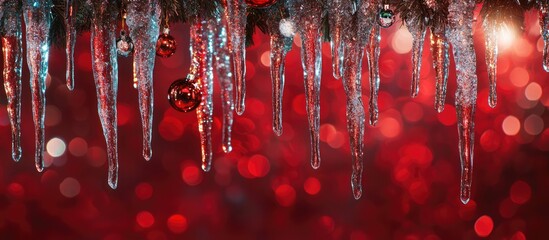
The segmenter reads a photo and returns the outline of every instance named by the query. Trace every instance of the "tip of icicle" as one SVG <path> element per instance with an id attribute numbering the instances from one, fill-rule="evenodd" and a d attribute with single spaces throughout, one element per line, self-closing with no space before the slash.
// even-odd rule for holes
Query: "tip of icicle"
<path id="1" fill-rule="evenodd" d="M 111 189 L 116 189 L 117 187 L 117 181 L 108 181 L 108 185 L 109 185 Z"/>
<path id="2" fill-rule="evenodd" d="M 44 167 L 42 166 L 38 166 L 37 164 L 36 168 L 38 172 L 43 172 L 44 171 Z"/>
<path id="3" fill-rule="evenodd" d="M 493 99 L 489 99 L 488 103 L 491 108 L 495 108 L 497 104 L 497 100 Z"/>
<path id="4" fill-rule="evenodd" d="M 205 172 L 209 172 L 211 169 L 211 164 L 203 163 L 202 166 L 202 170 Z"/>
<path id="5" fill-rule="evenodd" d="M 245 110 L 245 108 L 243 107 L 237 107 L 235 111 L 236 111 L 237 115 L 241 116 L 241 114 L 242 116 Z"/>
<path id="6" fill-rule="evenodd" d="M 150 151 L 144 150 L 143 152 L 143 156 L 146 161 L 150 161 L 150 160 L 152 157 L 152 151 L 148 150 Z"/>
<path id="7" fill-rule="evenodd" d="M 232 146 L 230 145 L 224 145 L 223 147 L 222 145 L 223 152 L 226 153 L 230 153 L 232 150 Z"/>
<path id="8" fill-rule="evenodd" d="M 273 132 L 274 132 L 276 136 L 280 137 L 283 133 L 283 132 L 282 128 L 278 129 L 275 127 L 273 127 Z"/>
<path id="9" fill-rule="evenodd" d="M 320 161 L 316 161 L 318 162 L 311 162 L 311 164 L 312 168 L 316 170 L 317 169 L 319 169 L 320 165 Z"/>
<path id="10" fill-rule="evenodd" d="M 73 85 L 69 83 L 66 84 L 68 85 L 66 85 L 69 91 L 73 91 L 74 89 L 74 85 Z"/>
<path id="11" fill-rule="evenodd" d="M 355 200 L 359 200 L 360 199 L 362 195 L 362 190 L 360 189 L 355 190 L 353 191 L 353 195 L 355 199 Z"/>
<path id="12" fill-rule="evenodd" d="M 22 154 L 21 153 L 21 149 L 17 150 L 12 153 L 12 158 L 15 162 L 19 162 L 20 159 Z"/>
<path id="13" fill-rule="evenodd" d="M 466 205 L 470 200 L 470 198 L 468 197 L 463 197 L 463 195 L 460 199 L 463 204 Z"/>
<path id="14" fill-rule="evenodd" d="M 444 111 L 444 104 L 442 104 L 435 107 L 435 108 L 438 113 L 440 113 Z"/>

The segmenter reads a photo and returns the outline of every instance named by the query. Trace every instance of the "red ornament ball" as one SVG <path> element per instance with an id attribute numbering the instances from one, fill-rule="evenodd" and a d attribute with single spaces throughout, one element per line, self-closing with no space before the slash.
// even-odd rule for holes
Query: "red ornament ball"
<path id="1" fill-rule="evenodd" d="M 260 8 L 265 8 L 270 6 L 276 3 L 278 1 L 276 0 L 245 0 L 246 4 L 251 7 Z"/>
<path id="2" fill-rule="evenodd" d="M 160 57 L 166 58 L 171 56 L 175 53 L 176 49 L 176 42 L 174 38 L 174 37 L 169 34 L 165 33 L 162 33 L 158 38 L 156 46 L 156 55 Z"/>
<path id="3" fill-rule="evenodd" d="M 198 85 L 187 78 L 174 81 L 169 88 L 168 93 L 168 99 L 171 106 L 176 110 L 183 112 L 187 112 L 191 111 L 195 109 L 200 105 L 201 101 L 202 94 Z"/>

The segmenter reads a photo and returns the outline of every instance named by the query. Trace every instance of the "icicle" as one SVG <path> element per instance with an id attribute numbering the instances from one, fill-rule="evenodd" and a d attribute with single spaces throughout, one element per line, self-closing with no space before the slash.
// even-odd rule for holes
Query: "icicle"
<path id="1" fill-rule="evenodd" d="M 417 97 L 419 90 L 420 75 L 422 56 L 423 49 L 425 36 L 426 32 L 425 24 L 421 22 L 411 22 L 407 23 L 407 27 L 413 38 L 412 57 L 412 61 L 413 71 L 412 76 L 411 97 Z"/>
<path id="2" fill-rule="evenodd" d="M 344 48 L 342 40 L 343 33 L 343 29 L 348 26 L 351 15 L 352 0 L 329 0 L 328 3 L 329 18 L 332 60 L 333 74 L 334 78 L 339 79 L 342 77 L 342 72 L 344 57 Z"/>
<path id="3" fill-rule="evenodd" d="M 270 53 L 270 71 L 272 83 L 272 98 L 273 120 L 273 131 L 277 136 L 281 136 L 283 132 L 282 108 L 284 84 L 285 84 L 285 78 L 284 74 L 285 70 L 285 59 L 286 55 L 291 48 L 293 43 L 293 37 L 287 37 L 282 34 L 279 28 L 280 26 L 280 21 L 284 18 L 281 14 L 283 6 L 278 4 L 277 7 L 271 7 L 267 14 L 269 17 L 267 23 L 269 27 L 271 52 Z"/>
<path id="4" fill-rule="evenodd" d="M 30 73 L 30 85 L 32 93 L 32 99 L 33 119 L 35 127 L 35 164 L 38 171 L 42 172 L 44 168 L 44 162 L 43 158 L 45 137 L 44 124 L 46 101 L 45 95 L 46 85 L 46 79 L 48 72 L 48 59 L 50 47 L 48 42 L 49 38 L 49 33 L 51 22 L 51 0 L 25 0 L 23 3 L 24 17 L 26 29 L 27 51 L 27 61 Z"/>
<path id="5" fill-rule="evenodd" d="M 117 108 L 118 72 L 117 53 L 115 41 L 116 36 L 115 29 L 111 26 L 116 26 L 116 17 L 117 13 L 115 0 L 88 0 L 88 4 L 92 7 L 91 42 L 92 64 L 97 95 L 98 103 L 98 112 L 106 141 L 109 167 L 108 185 L 113 189 L 117 188 L 118 176 L 117 127 Z"/>
<path id="6" fill-rule="evenodd" d="M 446 96 L 449 64 L 449 45 L 445 34 L 445 29 L 444 25 L 435 22 L 435 23 L 431 28 L 431 50 L 433 58 L 433 64 L 435 69 L 436 75 L 436 89 L 435 104 L 435 108 L 440 114 L 444 109 L 444 105 Z"/>
<path id="7" fill-rule="evenodd" d="M 540 16 L 541 36 L 542 35 L 544 41 L 543 62 L 544 71 L 549 72 L 549 1 L 540 1 L 542 0 L 538 1 L 538 2 L 540 6 L 541 15 Z"/>
<path id="8" fill-rule="evenodd" d="M 473 11 L 475 4 L 475 0 L 451 0 L 449 7 L 449 27 L 447 34 L 449 41 L 453 47 L 454 58 L 456 63 L 457 87 L 455 99 L 458 122 L 459 148 L 461 163 L 461 182 L 460 199 L 465 204 L 470 200 L 473 168 L 474 130 L 474 117 L 477 93 L 476 59 L 473 44 L 472 27 L 473 29 Z"/>
<path id="9" fill-rule="evenodd" d="M 302 40 L 302 45 L 301 50 L 304 80 L 305 82 L 306 107 L 308 114 L 308 119 L 310 127 L 311 141 L 311 165 L 316 170 L 320 165 L 319 126 L 320 128 L 320 96 L 321 74 L 322 61 L 321 44 L 322 36 L 320 32 L 322 16 L 322 5 L 316 0 L 296 0 L 294 1 L 288 1 L 290 13 L 291 17 L 294 19 Z"/>
<path id="10" fill-rule="evenodd" d="M 197 114 L 200 137 L 202 156 L 202 168 L 205 172 L 210 170 L 212 161 L 212 153 L 211 134 L 213 118 L 213 104 L 212 100 L 213 88 L 213 56 L 214 48 L 213 48 L 215 28 L 215 22 L 203 20 L 195 20 L 190 29 L 191 43 L 190 47 L 191 57 L 191 71 L 188 77 L 192 79 L 196 79 L 197 83 L 202 87 L 202 100 L 200 106 L 196 109 Z"/>
<path id="11" fill-rule="evenodd" d="M 133 74 L 134 82 L 137 82 L 143 135 L 143 156 L 146 160 L 150 160 L 152 153 L 151 143 L 152 139 L 153 107 L 153 74 L 155 59 L 155 47 L 159 31 L 160 9 L 158 0 L 132 0 L 127 3 L 127 18 L 126 23 L 130 31 L 130 36 L 134 42 Z"/>
<path id="12" fill-rule="evenodd" d="M 379 72 L 379 68 L 378 61 L 380 53 L 380 46 L 379 46 L 381 38 L 380 35 L 380 28 L 378 25 L 374 25 L 370 30 L 369 41 L 367 52 L 368 56 L 368 63 L 370 71 L 369 78 L 370 88 L 369 111 L 370 117 L 369 121 L 370 125 L 375 126 L 378 120 L 378 96 L 380 80 Z"/>
<path id="13" fill-rule="evenodd" d="M 494 108 L 496 106 L 497 102 L 496 84 L 498 48 L 498 32 L 494 29 L 490 29 L 486 25 L 485 21 L 485 32 L 486 54 L 486 62 L 488 70 L 489 86 L 489 97 L 488 102 L 490 107 Z"/>
<path id="14" fill-rule="evenodd" d="M 4 28 L 4 34 L 2 37 L 3 63 L 3 72 L 4 86 L 7 98 L 7 110 L 11 124 L 12 142 L 12 160 L 19 161 L 21 157 L 21 97 L 22 55 L 22 43 L 21 6 L 19 1 L 10 1 L 6 2 L 0 1 L 0 20 L 2 20 L 2 14 L 4 14 L 3 24 Z"/>
<path id="15" fill-rule="evenodd" d="M 351 178 L 351 182 L 354 198 L 359 199 L 362 194 L 362 188 L 363 148 L 364 128 L 365 114 L 362 100 L 361 85 L 361 77 L 362 61 L 364 50 L 364 46 L 362 37 L 363 33 L 359 27 L 359 22 L 358 18 L 363 17 L 356 13 L 349 24 L 345 29 L 343 46 L 344 45 L 345 58 L 343 60 L 343 74 L 342 81 L 347 98 L 346 99 L 347 107 L 346 105 L 347 127 L 349 132 L 353 171 Z"/>
<path id="16" fill-rule="evenodd" d="M 66 62 L 67 60 L 66 67 L 66 84 L 69 90 L 74 90 L 74 48 L 76 40 L 76 30 L 74 22 L 75 4 L 75 0 L 67 0 L 66 5 L 65 19 L 66 31 Z"/>
<path id="17" fill-rule="evenodd" d="M 216 49 L 214 51 L 216 52 L 215 57 L 216 64 L 215 65 L 221 91 L 221 96 L 223 115 L 223 122 L 222 145 L 223 150 L 226 154 L 232 151 L 231 135 L 233 123 L 234 101 L 234 93 L 232 80 L 233 76 L 231 66 L 231 57 L 227 42 L 227 30 L 226 25 L 228 21 L 225 14 L 222 14 L 223 18 L 217 18 L 216 22 L 215 45 Z"/>
<path id="18" fill-rule="evenodd" d="M 246 61 L 245 36 L 246 36 L 246 5 L 244 0 L 227 0 L 226 13 L 228 16 L 228 26 L 230 47 L 233 58 L 235 78 L 236 94 L 235 103 L 236 101 L 236 111 L 238 115 L 243 115 L 245 108 L 245 94 L 246 90 L 245 85 Z"/>

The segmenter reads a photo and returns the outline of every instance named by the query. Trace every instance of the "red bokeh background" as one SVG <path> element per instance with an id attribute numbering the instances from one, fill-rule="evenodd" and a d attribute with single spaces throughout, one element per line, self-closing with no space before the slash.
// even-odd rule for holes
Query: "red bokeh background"
<path id="1" fill-rule="evenodd" d="M 329 44 L 323 44 L 323 66 L 321 100 L 321 169 L 313 170 L 309 163 L 309 138 L 298 40 L 286 60 L 286 83 L 284 103 L 284 135 L 276 137 L 271 128 L 271 91 L 268 36 L 259 33 L 254 36 L 255 45 L 247 49 L 247 105 L 245 115 L 235 117 L 233 153 L 224 154 L 220 148 L 221 118 L 219 89 L 216 85 L 214 132 L 214 166 L 208 174 L 200 171 L 200 151 L 195 113 L 182 114 L 171 109 L 166 98 L 167 88 L 173 81 L 186 75 L 189 66 L 188 25 L 174 23 L 171 32 L 178 42 L 178 52 L 169 59 L 156 58 L 153 158 L 147 163 L 141 156 L 141 130 L 136 91 L 132 86 L 131 59 L 119 57 L 119 138 L 120 176 L 118 190 L 108 188 L 105 144 L 97 115 L 88 32 L 78 36 L 76 50 L 76 89 L 71 93 L 64 85 L 65 56 L 63 48 L 53 48 L 50 55 L 50 79 L 47 91 L 46 139 L 48 143 L 47 170 L 37 174 L 33 164 L 34 139 L 26 61 L 23 76 L 23 157 L 18 164 L 11 160 L 10 128 L 5 108 L 6 100 L 4 92 L 0 93 L 0 214 L 0 239 L 85 239 L 272 239 L 474 239 L 486 236 L 495 239 L 543 239 L 549 225 L 549 112 L 549 74 L 543 71 L 541 63 L 543 42 L 539 34 L 538 14 L 530 11 L 526 17 L 526 29 L 513 42 L 501 45 L 498 69 L 498 106 L 492 110 L 487 103 L 487 73 L 484 61 L 484 38 L 480 24 L 476 24 L 475 36 L 479 89 L 476 119 L 474 182 L 472 200 L 465 206 L 459 200 L 459 162 L 454 102 L 455 70 L 451 70 L 445 111 L 438 115 L 434 109 L 434 74 L 427 40 L 424 51 L 420 95 L 414 99 L 409 96 L 411 76 L 411 37 L 400 22 L 382 32 L 380 64 L 380 121 L 376 127 L 366 127 L 363 199 L 353 200 L 350 185 L 351 162 L 345 114 L 345 97 L 341 82 L 332 78 Z M 363 81 L 367 81 L 368 68 L 364 68 Z M 367 102 L 368 84 L 363 84 Z"/>

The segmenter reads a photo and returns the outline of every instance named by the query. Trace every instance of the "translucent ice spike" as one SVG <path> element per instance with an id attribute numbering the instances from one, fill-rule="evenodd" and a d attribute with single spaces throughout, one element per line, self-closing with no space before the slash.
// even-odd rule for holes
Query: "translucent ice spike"
<path id="1" fill-rule="evenodd" d="M 236 108 L 237 115 L 243 115 L 245 108 L 245 94 L 246 90 L 245 85 L 246 61 L 245 36 L 246 22 L 246 5 L 244 0 L 226 0 L 227 2 L 228 28 L 230 40 L 230 44 L 233 58 L 235 78 L 236 94 L 235 98 Z"/>
<path id="2" fill-rule="evenodd" d="M 351 178 L 351 183 L 353 194 L 355 199 L 359 199 L 362 194 L 363 151 L 363 147 L 365 114 L 362 100 L 361 83 L 361 76 L 362 60 L 364 51 L 363 44 L 360 43 L 359 36 L 361 34 L 358 29 L 358 21 L 355 15 L 355 19 L 351 22 L 351 26 L 345 29 L 345 36 L 344 41 L 345 51 L 345 57 L 343 61 L 343 76 L 342 80 L 346 96 L 346 103 L 347 127 L 349 132 L 353 171 Z"/>
<path id="3" fill-rule="evenodd" d="M 445 33 L 445 28 L 443 25 L 435 23 L 435 25 L 431 27 L 431 50 L 433 58 L 433 64 L 435 69 L 436 75 L 436 85 L 435 104 L 435 108 L 440 114 L 444 109 L 444 105 L 446 96 L 449 64 L 449 45 Z"/>
<path id="4" fill-rule="evenodd" d="M 196 69 L 195 75 L 190 74 L 190 77 L 195 79 L 202 89 L 202 100 L 200 106 L 196 109 L 197 114 L 202 156 L 202 170 L 207 171 L 211 170 L 212 158 L 212 153 L 211 134 L 213 118 L 213 104 L 212 100 L 213 88 L 213 68 L 212 63 L 213 61 L 215 25 L 215 21 L 197 20 L 191 26 L 190 32 L 191 42 L 190 48 L 192 69 Z"/>
<path id="5" fill-rule="evenodd" d="M 69 90 L 74 90 L 74 48 L 76 40 L 76 30 L 75 26 L 74 21 L 75 20 L 74 15 L 76 11 L 75 6 L 75 0 L 67 0 L 66 5 L 65 14 L 66 36 L 66 84 Z"/>
<path id="6" fill-rule="evenodd" d="M 279 12 L 280 8 L 272 7 L 269 11 L 268 15 L 273 17 L 268 18 L 267 23 L 270 27 L 269 31 L 270 35 L 270 44 L 271 48 L 270 55 L 270 71 L 272 84 L 272 88 L 273 130 L 277 136 L 281 136 L 283 132 L 283 122 L 282 111 L 283 93 L 285 81 L 285 59 L 287 52 L 291 49 L 293 42 L 293 38 L 283 36 L 279 29 L 279 23 L 282 18 L 281 14 Z"/>
<path id="7" fill-rule="evenodd" d="M 154 92 L 153 89 L 153 74 L 155 59 L 155 47 L 158 37 L 159 31 L 160 9 L 158 0 L 130 0 L 127 4 L 127 18 L 126 23 L 130 31 L 130 36 L 134 42 L 133 73 L 134 82 L 137 82 L 141 118 L 142 122 L 143 140 L 143 157 L 148 161 L 152 156 L 152 147 L 151 149 L 152 133 Z"/>
<path id="8" fill-rule="evenodd" d="M 541 13 L 540 18 L 541 34 L 543 38 L 544 42 L 543 61 L 543 66 L 545 71 L 549 73 L 549 1 L 543 0 L 538 1 L 538 2 L 540 6 Z"/>
<path id="9" fill-rule="evenodd" d="M 42 172 L 44 168 L 44 162 L 43 158 L 45 135 L 44 128 L 44 124 L 46 100 L 45 96 L 46 84 L 46 79 L 48 72 L 48 59 L 50 47 L 48 42 L 49 38 L 49 32 L 52 18 L 51 13 L 51 8 L 52 4 L 50 0 L 24 0 L 23 5 L 24 17 L 26 29 L 27 53 L 27 59 L 30 75 L 30 84 L 32 95 L 32 99 L 33 119 L 35 127 L 35 164 L 38 171 Z"/>
<path id="10" fill-rule="evenodd" d="M 412 76 L 411 95 L 413 97 L 417 97 L 419 90 L 420 74 L 422 58 L 422 55 L 426 30 L 423 23 L 412 22 L 407 25 L 408 29 L 413 37 L 412 58 L 412 62 L 413 70 Z"/>
<path id="11" fill-rule="evenodd" d="M 351 0 L 329 0 L 328 2 L 329 20 L 331 45 L 332 59 L 333 74 L 336 79 L 341 78 L 342 74 L 343 63 L 344 57 L 344 48 L 342 40 L 343 34 L 343 30 L 349 22 L 350 17 L 351 13 L 348 9 L 351 5 Z"/>
<path id="12" fill-rule="evenodd" d="M 490 107 L 494 108 L 496 106 L 497 102 L 496 84 L 497 72 L 498 42 L 498 35 L 496 29 L 487 28 L 485 24 L 485 28 L 486 58 L 486 62 L 488 70 L 489 86 L 489 97 L 488 102 Z"/>
<path id="13" fill-rule="evenodd" d="M 117 55 L 115 39 L 116 38 L 115 31 L 117 10 L 116 9 L 116 1 L 112 0 L 88 0 L 88 4 L 91 5 L 92 11 L 91 39 L 92 66 L 98 102 L 98 112 L 107 146 L 108 161 L 109 165 L 108 182 L 109 186 L 114 189 L 117 187 L 118 177 L 117 127 L 117 109 L 118 71 Z"/>
<path id="14" fill-rule="evenodd" d="M 320 165 L 319 126 L 320 128 L 320 93 L 322 60 L 321 45 L 322 36 L 320 32 L 321 27 L 322 9 L 320 3 L 316 0 L 298 0 L 287 2 L 290 3 L 290 16 L 294 19 L 302 40 L 302 44 L 301 51 L 304 80 L 305 84 L 306 106 L 310 128 L 311 142 L 311 165 L 316 170 Z"/>
<path id="15" fill-rule="evenodd" d="M 380 52 L 380 48 L 379 44 L 381 39 L 380 34 L 380 28 L 378 25 L 374 25 L 370 30 L 369 41 L 367 52 L 368 56 L 368 63 L 370 71 L 369 78 L 370 88 L 369 111 L 370 116 L 369 121 L 370 125 L 375 126 L 378 120 L 378 96 L 380 80 L 379 71 L 379 66 L 378 61 Z"/>
<path id="16" fill-rule="evenodd" d="M 465 204 L 470 200 L 473 168 L 474 130 L 474 118 L 477 93 L 476 59 L 473 44 L 472 28 L 473 26 L 473 11 L 475 4 L 475 0 L 452 0 L 449 6 L 449 26 L 447 34 L 449 40 L 453 47 L 454 56 L 456 64 L 457 86 L 455 99 L 458 122 L 459 148 L 461 163 L 461 182 L 460 199 Z"/>
<path id="17" fill-rule="evenodd" d="M 215 45 L 216 49 L 215 59 L 216 63 L 215 66 L 220 85 L 223 116 L 222 150 L 226 153 L 232 152 L 232 144 L 231 137 L 233 122 L 234 103 L 233 77 L 231 66 L 231 57 L 227 42 L 227 30 L 226 25 L 228 21 L 223 13 L 224 19 L 220 18 L 216 19 Z"/>
<path id="18" fill-rule="evenodd" d="M 4 86 L 7 98 L 7 110 L 11 124 L 12 142 L 12 159 L 18 162 L 21 156 L 21 144 L 20 140 L 21 134 L 21 95 L 22 57 L 22 43 L 21 6 L 19 1 L 6 1 L 0 0 L 0 16 L 5 10 L 3 22 L 4 32 L 2 39 L 3 61 L 3 72 Z M 2 4 L 5 4 L 4 9 L 2 9 Z"/>

